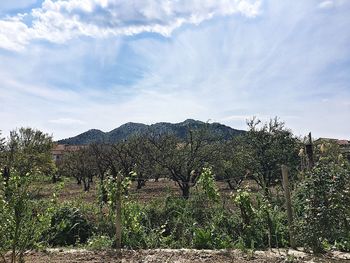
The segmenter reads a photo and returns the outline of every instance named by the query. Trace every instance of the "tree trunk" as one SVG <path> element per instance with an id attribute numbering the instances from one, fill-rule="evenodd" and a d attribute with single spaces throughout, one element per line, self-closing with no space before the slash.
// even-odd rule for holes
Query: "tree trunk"
<path id="1" fill-rule="evenodd" d="M 227 182 L 229 186 L 229 187 L 231 190 L 235 190 L 235 187 L 232 183 L 230 179 L 228 179 Z"/>
<path id="2" fill-rule="evenodd" d="M 77 185 L 81 185 L 82 178 L 80 177 L 76 177 L 77 183 Z"/>
<path id="3" fill-rule="evenodd" d="M 84 182 L 84 191 L 89 191 L 90 187 L 90 183 L 89 178 L 87 181 L 84 177 L 83 184 Z"/>
<path id="4" fill-rule="evenodd" d="M 53 173 L 52 176 L 52 183 L 56 183 L 57 182 L 57 178 L 55 173 Z"/>
<path id="5" fill-rule="evenodd" d="M 144 185 L 145 187 L 145 180 L 140 178 L 137 180 L 137 189 L 141 189 Z"/>
<path id="6" fill-rule="evenodd" d="M 186 199 L 188 199 L 190 195 L 190 189 L 189 182 L 183 182 L 182 185 L 181 189 L 182 191 L 182 196 Z"/>

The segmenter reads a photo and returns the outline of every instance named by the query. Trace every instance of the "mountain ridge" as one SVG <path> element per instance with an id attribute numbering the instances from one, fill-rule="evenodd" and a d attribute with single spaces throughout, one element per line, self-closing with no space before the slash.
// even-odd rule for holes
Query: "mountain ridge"
<path id="1" fill-rule="evenodd" d="M 56 141 L 58 144 L 79 145 L 84 145 L 94 143 L 114 143 L 128 139 L 130 136 L 141 135 L 151 132 L 162 134 L 173 134 L 181 139 L 185 138 L 189 129 L 197 130 L 205 127 L 206 126 L 211 134 L 218 138 L 228 139 L 228 138 L 244 134 L 247 131 L 235 129 L 217 122 L 211 123 L 207 123 L 202 121 L 191 119 L 186 119 L 185 121 L 177 123 L 161 122 L 148 125 L 142 123 L 128 122 L 108 132 L 104 132 L 97 129 L 91 129 L 76 136 Z"/>

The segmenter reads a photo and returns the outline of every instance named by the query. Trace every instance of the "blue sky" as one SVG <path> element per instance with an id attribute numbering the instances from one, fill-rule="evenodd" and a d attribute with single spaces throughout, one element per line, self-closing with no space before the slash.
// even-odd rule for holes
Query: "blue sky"
<path id="1" fill-rule="evenodd" d="M 311 131 L 315 137 L 332 137 L 350 139 L 350 0 L 310 0 L 300 1 L 260 0 L 124 0 L 16 0 L 0 2 L 0 128 L 5 136 L 14 128 L 24 126 L 34 127 L 54 135 L 55 140 L 72 136 L 92 128 L 108 131 L 126 122 L 154 123 L 161 121 L 178 122 L 190 118 L 220 122 L 242 130 L 246 128 L 246 119 L 256 116 L 264 121 L 277 115 L 299 136 Z"/>

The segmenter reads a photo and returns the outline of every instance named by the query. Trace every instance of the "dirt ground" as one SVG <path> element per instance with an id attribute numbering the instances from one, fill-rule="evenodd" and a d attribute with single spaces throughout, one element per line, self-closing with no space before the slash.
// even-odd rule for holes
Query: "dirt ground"
<path id="1" fill-rule="evenodd" d="M 130 187 L 129 194 L 132 199 L 147 203 L 152 200 L 166 197 L 168 195 L 177 196 L 181 197 L 181 192 L 178 185 L 175 182 L 168 179 L 161 179 L 157 182 L 151 181 L 147 181 L 145 186 L 140 189 L 136 189 L 136 182 L 133 182 L 132 186 Z M 96 202 L 97 198 L 97 188 L 95 183 L 92 183 L 89 192 L 84 192 L 82 185 L 77 185 L 76 181 L 72 178 L 65 181 L 64 187 L 58 194 L 59 201 L 63 202 L 64 201 L 80 200 L 88 203 L 92 203 Z M 48 183 L 46 184 L 40 184 L 40 190 L 37 197 L 40 198 L 51 198 L 55 188 L 57 184 Z M 220 192 L 223 196 L 227 196 L 231 194 L 232 190 L 228 186 L 227 182 L 217 182 Z M 254 181 L 248 181 L 243 183 L 248 186 L 254 191 L 256 191 L 258 187 Z"/>
<path id="2" fill-rule="evenodd" d="M 76 263 L 80 262 L 93 263 L 101 262 L 105 263 L 109 262 L 136 263 L 168 263 L 172 262 L 177 263 L 197 263 L 201 262 L 212 263 L 236 262 L 238 263 L 253 262 L 270 262 L 274 263 L 281 262 L 320 262 L 324 263 L 329 262 L 339 263 L 344 262 L 350 262 L 350 253 L 335 253 L 317 257 L 300 251 L 288 250 L 288 256 L 286 250 L 258 251 L 251 253 L 243 253 L 237 250 L 194 250 L 184 249 L 172 250 L 168 249 L 148 250 L 123 250 L 121 259 L 115 251 L 90 251 L 84 250 L 52 249 L 41 252 L 30 251 L 25 254 L 25 262 L 42 263 L 61 263 L 65 262 L 70 263 Z"/>

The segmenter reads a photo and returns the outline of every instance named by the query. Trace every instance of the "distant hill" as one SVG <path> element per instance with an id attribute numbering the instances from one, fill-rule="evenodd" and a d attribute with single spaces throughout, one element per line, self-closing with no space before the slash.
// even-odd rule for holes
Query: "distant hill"
<path id="1" fill-rule="evenodd" d="M 56 143 L 62 144 L 75 145 L 81 145 L 93 143 L 113 143 L 125 140 L 131 136 L 144 134 L 151 132 L 158 134 L 173 134 L 181 139 L 185 138 L 189 129 L 193 129 L 194 130 L 204 128 L 206 125 L 211 134 L 219 139 L 220 138 L 227 139 L 231 137 L 243 134 L 245 131 L 241 130 L 237 130 L 219 123 L 207 123 L 196 120 L 188 119 L 183 122 L 177 123 L 172 123 L 162 122 L 150 125 L 130 122 L 122 125 L 119 127 L 108 132 L 104 132 L 96 129 L 92 129 L 74 137 L 60 140 Z"/>

